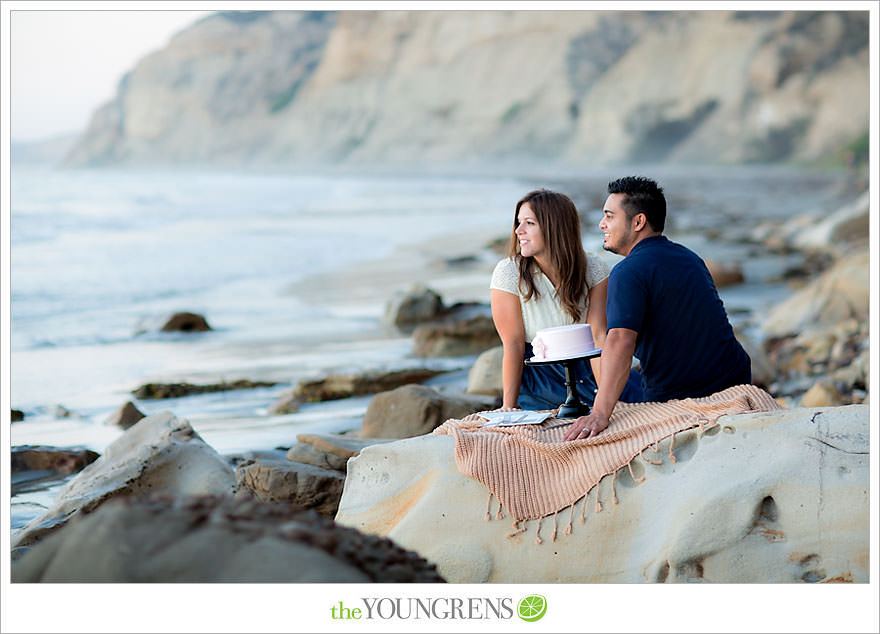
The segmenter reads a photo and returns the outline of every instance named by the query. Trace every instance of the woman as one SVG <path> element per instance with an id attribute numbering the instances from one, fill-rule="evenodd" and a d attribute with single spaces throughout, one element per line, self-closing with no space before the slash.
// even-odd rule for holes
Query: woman
<path id="1" fill-rule="evenodd" d="M 539 329 L 576 323 L 589 323 L 596 346 L 603 347 L 605 338 L 608 265 L 594 256 L 587 256 L 582 246 L 579 218 L 574 203 L 566 195 L 542 189 L 528 193 L 516 205 L 509 257 L 499 262 L 494 270 L 490 287 L 492 316 L 503 345 L 502 378 L 503 391 L 502 408 L 555 409 L 566 400 L 563 364 L 525 366 L 523 360 L 533 356 L 530 342 Z M 573 368 L 579 396 L 592 406 L 600 375 L 600 361 L 597 356 L 588 363 L 579 360 Z M 630 380 L 620 400 L 639 400 L 633 391 L 637 373 Z"/>

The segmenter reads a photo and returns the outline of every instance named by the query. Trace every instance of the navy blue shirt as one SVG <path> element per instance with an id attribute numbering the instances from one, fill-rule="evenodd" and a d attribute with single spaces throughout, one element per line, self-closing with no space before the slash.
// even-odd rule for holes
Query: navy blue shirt
<path id="1" fill-rule="evenodd" d="M 626 328 L 637 332 L 635 355 L 640 360 L 646 401 L 658 401 L 705 396 L 732 386 L 751 382 L 751 360 L 735 337 L 722 302 L 707 267 L 695 253 L 661 235 L 644 239 L 635 245 L 627 256 L 612 269 L 609 278 L 607 308 L 607 329 Z"/>

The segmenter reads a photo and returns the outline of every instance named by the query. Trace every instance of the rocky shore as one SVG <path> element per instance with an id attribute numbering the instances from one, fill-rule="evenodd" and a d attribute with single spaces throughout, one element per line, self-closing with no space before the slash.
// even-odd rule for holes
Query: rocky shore
<path id="1" fill-rule="evenodd" d="M 869 357 L 868 195 L 854 195 L 839 208 L 761 224 L 739 234 L 740 247 L 754 253 L 786 254 L 799 263 L 782 276 L 793 292 L 763 313 L 751 315 L 737 332 L 753 361 L 753 380 L 787 409 L 777 413 L 721 419 L 718 433 L 676 439 L 680 462 L 660 468 L 641 465 L 652 477 L 643 486 L 622 477 L 621 511 L 605 515 L 601 527 L 567 536 L 565 550 L 533 548 L 514 566 L 512 544 L 500 536 L 500 523 L 470 524 L 485 501 L 480 485 L 456 473 L 449 439 L 429 435 L 443 421 L 500 406 L 500 347 L 486 303 L 471 300 L 485 296 L 486 281 L 498 254 L 491 241 L 468 236 L 456 254 L 433 257 L 419 280 L 394 257 L 332 279 L 311 280 L 318 303 L 339 301 L 354 280 L 390 273 L 382 326 L 413 340 L 413 362 L 425 361 L 425 367 L 333 375 L 296 384 L 265 408 L 269 416 L 296 411 L 303 403 L 365 395 L 371 398 L 359 426 L 334 434 L 299 434 L 286 446 L 223 456 L 205 442 L 188 421 L 169 412 L 145 416 L 128 402 L 108 421 L 126 430 L 98 456 L 64 453 L 65 448 L 13 448 L 23 472 L 79 470 L 42 514 L 12 536 L 13 581 L 289 581 L 460 581 L 577 581 L 858 582 L 867 581 L 867 536 Z M 588 535 L 648 520 L 628 498 L 663 498 L 676 511 L 651 507 L 651 523 L 686 512 L 675 506 L 715 478 L 718 470 L 737 471 L 739 479 L 719 494 L 699 490 L 701 514 L 694 521 L 670 520 L 666 541 L 647 543 L 637 535 L 621 536 L 606 553 L 597 551 Z M 720 262 L 711 267 L 720 289 L 749 281 L 738 265 Z M 474 359 L 468 372 L 445 374 L 426 362 L 437 357 Z M 427 539 L 443 512 L 460 538 L 447 542 Z M 257 387 L 257 382 L 187 386 L 195 391 Z M 561 563 L 589 558 L 596 566 L 586 577 Z M 689 536 L 702 532 L 718 536 L 695 551 Z M 223 566 L 209 561 L 211 552 L 225 552 Z M 149 534 L 157 551 L 140 545 Z M 811 499 L 808 511 L 790 510 Z M 450 487 L 467 494 L 448 498 Z M 160 389 L 184 390 L 179 383 Z M 149 552 L 163 553 L 149 563 Z"/>

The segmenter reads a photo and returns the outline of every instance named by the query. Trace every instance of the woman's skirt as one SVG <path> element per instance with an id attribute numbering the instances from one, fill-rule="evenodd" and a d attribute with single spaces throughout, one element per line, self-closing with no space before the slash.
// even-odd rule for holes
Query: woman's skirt
<path id="1" fill-rule="evenodd" d="M 534 410 L 543 410 L 554 409 L 566 401 L 567 395 L 565 384 L 565 363 L 554 363 L 543 365 L 524 365 L 518 401 L 518 405 L 521 409 Z M 592 407 L 598 388 L 590 365 L 589 360 L 577 360 L 572 365 L 572 379 L 581 401 Z M 641 374 L 632 369 L 619 400 L 626 402 L 641 402 L 645 400 L 642 388 Z M 524 360 L 533 357 L 532 345 L 526 341 Z"/>

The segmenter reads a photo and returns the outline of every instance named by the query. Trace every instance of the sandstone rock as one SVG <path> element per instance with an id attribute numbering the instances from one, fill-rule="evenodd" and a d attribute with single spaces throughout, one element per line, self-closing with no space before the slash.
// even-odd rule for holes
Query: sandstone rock
<path id="1" fill-rule="evenodd" d="M 337 471 L 286 460 L 262 460 L 240 464 L 235 471 L 237 495 L 251 495 L 260 501 L 269 502 L 290 502 L 308 508 L 313 508 L 320 514 L 332 517 L 336 512 L 342 491 L 345 476 Z"/>
<path id="2" fill-rule="evenodd" d="M 550 158 L 577 164 L 586 156 L 611 165 L 633 160 L 699 163 L 824 159 L 869 129 L 869 20 L 865 12 L 829 11 L 736 12 L 480 11 L 356 11 L 320 12 L 279 11 L 251 14 L 246 23 L 236 12 L 216 13 L 176 35 L 163 49 L 142 59 L 126 76 L 112 102 L 101 108 L 68 157 L 68 165 L 180 163 L 315 165 L 457 166 L 466 170 L 481 159 L 540 164 Z"/>
<path id="3" fill-rule="evenodd" d="M 15 409 L 11 409 L 11 413 L 10 422 L 19 422 L 25 419 L 25 413 L 20 410 Z"/>
<path id="4" fill-rule="evenodd" d="M 801 399 L 800 407 L 816 407 L 837 406 L 842 404 L 841 396 L 836 388 L 832 385 L 821 380 L 806 392 Z"/>
<path id="5" fill-rule="evenodd" d="M 616 505 L 612 501 L 610 477 L 602 481 L 597 489 L 605 510 L 595 513 L 596 490 L 574 505 L 573 533 L 565 534 L 569 510 L 559 513 L 559 536 L 551 542 L 553 517 L 544 518 L 544 544 L 535 544 L 536 521 L 527 522 L 527 532 L 512 536 L 511 519 L 486 521 L 488 491 L 483 485 L 457 471 L 452 437 L 429 435 L 371 447 L 349 462 L 348 475 L 336 522 L 391 539 L 436 563 L 441 574 L 454 583 L 606 583 L 677 582 L 755 583 L 845 581 L 867 583 L 869 576 L 869 406 L 854 405 L 834 408 L 798 409 L 720 417 L 717 424 L 700 435 L 695 429 L 679 433 L 674 439 L 675 464 L 667 459 L 655 466 L 637 457 L 632 464 L 637 483 L 625 467 L 616 474 Z M 660 456 L 666 456 L 670 440 L 660 442 Z M 586 524 L 578 520 L 586 503 Z M 498 501 L 490 507 L 494 519 Z"/>
<path id="6" fill-rule="evenodd" d="M 70 522 L 64 529 L 46 539 L 11 565 L 13 582 L 183 583 L 292 583 L 443 582 L 434 565 L 389 541 L 339 526 L 311 511 L 289 505 L 266 504 L 251 500 L 205 497 L 165 498 L 155 497 L 136 500 L 114 500 Z"/>
<path id="7" fill-rule="evenodd" d="M 383 322 L 398 327 L 405 327 L 432 320 L 439 316 L 444 310 L 444 305 L 441 296 L 436 292 L 422 285 L 416 285 L 408 293 L 396 293 L 386 306 Z"/>
<path id="8" fill-rule="evenodd" d="M 15 534 L 12 539 L 13 548 L 31 545 L 62 525 L 79 513 L 90 511 L 108 499 L 157 492 L 185 495 L 229 493 L 235 484 L 233 470 L 214 450 L 204 442 L 187 421 L 177 418 L 169 412 L 163 412 L 143 419 L 106 447 L 103 455 L 84 469 L 58 493 L 49 509 Z"/>
<path id="9" fill-rule="evenodd" d="M 744 276 L 741 268 L 737 265 L 728 265 L 712 259 L 705 259 L 704 261 L 712 277 L 716 287 L 720 288 L 735 285 L 744 282 Z"/>
<path id="10" fill-rule="evenodd" d="M 312 465 L 326 469 L 334 469 L 344 473 L 346 469 L 347 457 L 343 458 L 333 453 L 322 450 L 307 442 L 298 442 L 291 447 L 286 453 L 285 457 L 289 461 Z"/>
<path id="11" fill-rule="evenodd" d="M 861 322 L 867 321 L 869 304 L 869 255 L 866 250 L 842 260 L 816 280 L 770 310 L 762 327 L 765 333 L 772 336 L 785 336 L 809 330 L 818 330 L 851 318 Z"/>
<path id="12" fill-rule="evenodd" d="M 501 396 L 503 392 L 502 379 L 503 346 L 496 346 L 485 351 L 478 356 L 469 373 L 468 380 L 467 392 L 473 394 L 480 394 L 494 396 Z"/>
<path id="13" fill-rule="evenodd" d="M 296 388 L 292 388 L 282 393 L 269 408 L 268 412 L 272 415 L 283 415 L 297 412 L 302 402 L 296 392 Z"/>
<path id="14" fill-rule="evenodd" d="M 99 458 L 98 453 L 88 449 L 77 447 L 58 447 L 23 445 L 11 447 L 11 469 L 13 473 L 30 470 L 43 471 L 47 470 L 67 474 L 75 473 Z"/>
<path id="15" fill-rule="evenodd" d="M 418 385 L 411 385 L 378 394 L 369 403 L 360 433 L 361 437 L 375 439 L 404 438 L 426 434 L 450 418 L 460 418 L 470 413 L 485 410 L 493 404 L 484 399 L 469 398 L 465 395 L 452 396 L 443 394 L 432 388 Z"/>
<path id="16" fill-rule="evenodd" d="M 303 381 L 298 384 L 294 392 L 295 396 L 303 401 L 310 402 L 333 400 L 374 393 L 392 389 L 403 385 L 422 382 L 441 373 L 440 371 L 423 368 L 414 368 L 387 372 L 383 371 L 372 371 L 361 374 L 346 373 L 342 374 L 332 374 L 319 380 Z"/>
<path id="17" fill-rule="evenodd" d="M 186 332 L 199 332 L 212 330 L 204 316 L 195 313 L 185 312 L 179 312 L 170 316 L 160 328 L 161 332 L 171 332 L 175 331 Z"/>
<path id="18" fill-rule="evenodd" d="M 866 347 L 852 363 L 836 370 L 831 376 L 834 381 L 841 384 L 847 389 L 859 388 L 864 389 L 868 386 L 868 381 L 870 372 L 870 349 Z"/>
<path id="19" fill-rule="evenodd" d="M 124 429 L 128 429 L 146 416 L 130 401 L 129 401 L 108 418 L 105 422 L 105 424 L 118 426 Z"/>
<path id="20" fill-rule="evenodd" d="M 484 315 L 478 315 L 458 322 L 443 324 L 428 324 L 417 327 L 413 333 L 414 355 L 421 357 L 432 357 L 465 356 L 479 353 L 489 348 L 500 344 L 500 340 L 491 317 Z"/>

